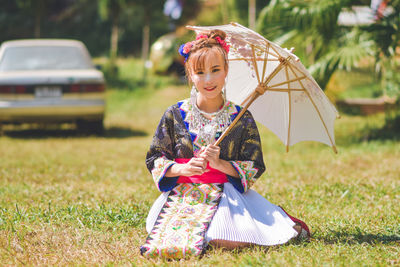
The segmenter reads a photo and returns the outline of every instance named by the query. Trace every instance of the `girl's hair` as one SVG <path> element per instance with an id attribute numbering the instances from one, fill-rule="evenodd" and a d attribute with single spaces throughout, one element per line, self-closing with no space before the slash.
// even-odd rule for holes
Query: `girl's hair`
<path id="1" fill-rule="evenodd" d="M 202 37 L 196 39 L 193 43 L 190 49 L 190 53 L 188 58 L 185 64 L 185 68 L 186 74 L 189 78 L 190 71 L 193 70 L 202 69 L 204 66 L 204 62 L 208 53 L 211 51 L 218 53 L 221 55 L 225 63 L 224 66 L 225 70 L 228 70 L 228 56 L 226 51 L 221 44 L 217 39 L 220 38 L 220 40 L 224 41 L 226 37 L 226 33 L 220 30 L 213 30 L 209 32 L 204 32 L 198 35 Z"/>

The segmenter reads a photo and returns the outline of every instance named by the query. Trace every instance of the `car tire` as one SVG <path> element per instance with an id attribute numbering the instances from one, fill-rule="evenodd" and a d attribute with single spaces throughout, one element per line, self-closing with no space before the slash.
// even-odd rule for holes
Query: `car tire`
<path id="1" fill-rule="evenodd" d="M 76 122 L 76 125 L 79 132 L 86 134 L 93 134 L 100 135 L 104 133 L 104 127 L 103 120 L 90 121 L 80 120 Z"/>

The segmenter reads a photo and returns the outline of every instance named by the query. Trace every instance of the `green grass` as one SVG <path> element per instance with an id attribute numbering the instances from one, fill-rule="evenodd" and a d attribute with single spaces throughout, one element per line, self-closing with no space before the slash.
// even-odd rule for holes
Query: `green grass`
<path id="1" fill-rule="evenodd" d="M 352 98 L 372 98 L 381 97 L 384 93 L 382 86 L 376 76 L 373 72 L 369 67 L 363 67 L 365 68 L 354 69 L 350 72 L 344 71 L 338 71 L 334 73 L 329 82 L 327 86 L 326 93 L 332 100 Z"/>
<path id="2" fill-rule="evenodd" d="M 383 92 L 381 85 L 375 75 L 371 70 L 367 69 L 356 69 L 350 72 L 339 71 L 336 75 L 339 85 L 345 87 L 346 89 L 341 95 L 342 98 L 371 98 L 378 97 L 382 96 Z"/>
<path id="3" fill-rule="evenodd" d="M 268 170 L 253 187 L 257 191 L 273 203 L 280 205 L 294 215 L 305 220 L 312 229 L 312 241 L 307 243 L 296 243 L 267 249 L 257 248 L 231 252 L 219 250 L 208 251 L 203 258 L 169 262 L 161 259 L 148 260 L 140 256 L 139 248 L 146 238 L 145 220 L 150 207 L 159 194 L 144 164 L 144 158 L 156 126 L 165 108 L 190 94 L 187 86 L 168 86 L 164 88 L 152 88 L 132 90 L 110 90 L 107 94 L 106 132 L 104 136 L 83 136 L 70 129 L 58 130 L 18 129 L 8 128 L 0 141 L 0 263 L 8 265 L 130 265 L 191 266 L 195 265 L 216 266 L 232 265 L 245 266 L 285 266 L 289 265 L 310 266 L 374 266 L 399 265 L 400 245 L 400 142 L 393 138 L 371 138 L 370 131 L 378 131 L 384 124 L 383 114 L 370 117 L 344 116 L 336 122 L 335 132 L 339 153 L 335 155 L 329 147 L 317 143 L 307 142 L 296 144 L 288 154 L 279 140 L 263 126 L 259 126 L 263 145 L 264 157 Z"/>
<path id="4" fill-rule="evenodd" d="M 109 88 L 116 89 L 135 90 L 142 89 L 151 88 L 155 89 L 164 88 L 169 85 L 174 84 L 183 84 L 178 78 L 177 80 L 177 75 L 168 75 L 160 76 L 155 74 L 150 70 L 144 68 L 144 64 L 141 60 L 136 58 L 129 57 L 127 58 L 118 58 L 116 64 L 118 65 L 118 69 L 117 73 L 113 73 L 108 62 L 106 58 L 98 58 L 94 59 L 95 64 L 102 66 L 102 71 L 104 72 Z"/>

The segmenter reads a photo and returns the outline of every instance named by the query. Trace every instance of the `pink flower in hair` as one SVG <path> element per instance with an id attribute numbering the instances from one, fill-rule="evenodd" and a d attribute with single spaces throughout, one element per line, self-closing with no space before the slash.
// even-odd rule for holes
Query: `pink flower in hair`
<path id="1" fill-rule="evenodd" d="M 191 48 L 192 47 L 194 42 L 192 41 L 193 42 L 188 42 L 184 45 L 183 50 L 184 53 L 187 54 L 190 52 Z"/>
<path id="2" fill-rule="evenodd" d="M 229 45 L 223 40 L 218 36 L 216 37 L 215 38 L 215 39 L 228 54 L 229 52 L 230 45 Z"/>
<path id="3" fill-rule="evenodd" d="M 202 38 L 210 38 L 206 35 L 204 34 L 200 34 L 196 36 L 196 40 L 198 40 Z"/>

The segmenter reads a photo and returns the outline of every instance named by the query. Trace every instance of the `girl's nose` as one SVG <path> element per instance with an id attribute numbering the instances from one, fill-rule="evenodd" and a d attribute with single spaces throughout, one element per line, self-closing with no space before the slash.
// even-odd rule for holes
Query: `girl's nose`
<path id="1" fill-rule="evenodd" d="M 210 73 L 207 73 L 205 76 L 205 81 L 207 82 L 211 80 L 211 76 Z"/>

